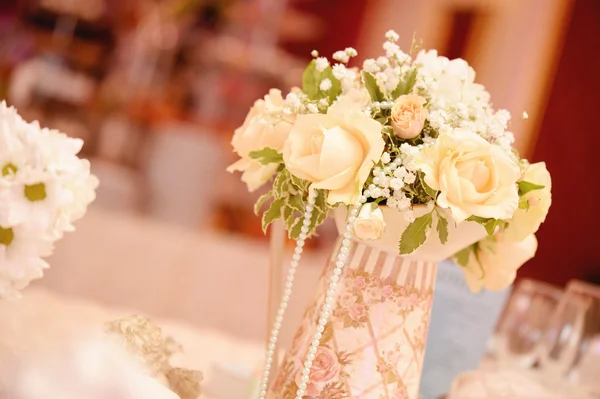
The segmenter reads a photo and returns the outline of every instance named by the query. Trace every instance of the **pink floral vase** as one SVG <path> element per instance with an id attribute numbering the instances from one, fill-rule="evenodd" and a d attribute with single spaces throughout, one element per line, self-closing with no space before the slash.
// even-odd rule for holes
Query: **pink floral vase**
<path id="1" fill-rule="evenodd" d="M 360 241 L 353 241 L 342 280 L 337 293 L 336 305 L 322 335 L 321 342 L 313 362 L 306 391 L 306 398 L 332 399 L 353 398 L 376 399 L 417 399 L 437 271 L 437 262 L 409 259 Z M 305 358 L 317 325 L 318 314 L 324 301 L 326 289 L 341 242 L 339 239 L 333 254 L 319 283 L 317 293 L 306 311 L 302 323 L 270 389 L 268 399 L 294 399 L 298 387 L 302 364 Z"/>

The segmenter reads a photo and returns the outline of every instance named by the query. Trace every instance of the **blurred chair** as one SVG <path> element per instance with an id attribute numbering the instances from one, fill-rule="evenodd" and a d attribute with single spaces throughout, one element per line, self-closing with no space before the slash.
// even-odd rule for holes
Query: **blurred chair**
<path id="1" fill-rule="evenodd" d="M 206 222 L 213 202 L 219 195 L 219 174 L 225 174 L 226 162 L 223 155 L 223 149 L 215 135 L 203 130 L 196 125 L 180 123 L 160 125 L 154 130 L 142 163 L 142 167 L 149 193 L 146 209 L 153 216 L 188 227 L 198 227 Z"/>
<path id="2" fill-rule="evenodd" d="M 95 202 L 96 206 L 113 211 L 120 212 L 139 213 L 141 209 L 142 199 L 145 195 L 145 188 L 142 183 L 137 172 L 121 165 L 99 159 L 91 159 L 92 171 L 99 179 L 101 183 L 97 191 L 97 198 Z"/>

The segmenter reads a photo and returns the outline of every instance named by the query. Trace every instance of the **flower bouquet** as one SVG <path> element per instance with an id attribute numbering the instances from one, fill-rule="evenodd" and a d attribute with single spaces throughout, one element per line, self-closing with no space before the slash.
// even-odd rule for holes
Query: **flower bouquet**
<path id="1" fill-rule="evenodd" d="M 290 237 L 296 240 L 296 247 L 269 342 L 260 398 L 341 398 L 357 396 L 379 398 L 417 398 L 419 381 L 438 261 L 452 257 L 461 268 L 471 289 L 503 289 L 511 284 L 519 267 L 535 253 L 537 243 L 533 234 L 544 220 L 551 202 L 551 178 L 543 163 L 530 164 L 512 148 L 514 137 L 508 129 L 510 114 L 505 110 L 493 110 L 486 88 L 475 82 L 475 71 L 462 59 L 449 60 L 433 51 L 425 51 L 414 41 L 408 54 L 399 49 L 397 33 L 389 31 L 384 44 L 385 56 L 365 60 L 361 69 L 347 66 L 357 52 L 351 48 L 333 53 L 334 65 L 314 51 L 312 60 L 302 75 L 302 88 L 294 88 L 285 97 L 274 88 L 264 98 L 256 101 L 242 126 L 235 131 L 232 144 L 240 159 L 228 169 L 243 172 L 242 179 L 252 191 L 271 181 L 270 190 L 259 198 L 254 210 L 262 212 L 263 230 L 276 219 L 283 219 Z M 272 387 L 267 386 L 277 338 L 304 244 L 329 214 L 334 216 L 341 236 L 303 323 Z"/>
<path id="2" fill-rule="evenodd" d="M 40 127 L 37 122 L 27 123 L 18 114 L 15 109 L 1 102 L 0 107 L 0 298 L 17 298 L 21 296 L 20 290 L 26 287 L 31 280 L 42 277 L 43 270 L 49 266 L 42 258 L 49 256 L 52 252 L 54 242 L 62 237 L 64 232 L 74 230 L 72 223 L 84 215 L 88 206 L 95 198 L 95 189 L 99 182 L 90 172 L 89 161 L 76 157 L 84 142 L 78 139 L 69 138 L 58 131 Z"/>

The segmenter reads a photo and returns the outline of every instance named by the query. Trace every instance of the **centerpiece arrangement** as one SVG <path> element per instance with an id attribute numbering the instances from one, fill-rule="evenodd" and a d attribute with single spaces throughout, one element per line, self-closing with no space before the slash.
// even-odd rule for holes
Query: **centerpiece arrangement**
<path id="1" fill-rule="evenodd" d="M 259 198 L 255 210 L 262 213 L 263 230 L 276 219 L 283 219 L 290 237 L 297 242 L 268 346 L 260 396 L 275 398 L 417 398 L 438 261 L 451 257 L 462 270 L 472 291 L 504 289 L 513 282 L 517 269 L 536 252 L 537 243 L 534 234 L 545 219 L 551 200 L 551 179 L 544 163 L 530 164 L 513 149 L 514 136 L 509 130 L 510 112 L 493 109 L 486 89 L 475 81 L 475 71 L 462 59 L 449 60 L 433 51 L 423 51 L 415 41 L 407 54 L 397 46 L 398 35 L 390 30 L 383 45 L 385 56 L 365 60 L 361 68 L 347 66 L 358 53 L 351 47 L 333 54 L 334 64 L 314 51 L 312 60 L 302 75 L 302 88 L 294 88 L 285 97 L 276 88 L 254 104 L 242 126 L 236 130 L 231 144 L 241 158 L 228 169 L 243 172 L 242 179 L 252 191 L 271 181 L 270 190 Z M 295 339 L 273 384 L 268 386 L 276 342 L 291 293 L 294 277 L 306 241 L 329 214 L 334 216 L 341 236 Z"/>
<path id="2" fill-rule="evenodd" d="M 27 286 L 31 280 L 42 277 L 43 270 L 49 266 L 43 259 L 52 253 L 54 243 L 63 236 L 64 232 L 74 230 L 72 223 L 84 215 L 88 206 L 95 198 L 95 190 L 98 184 L 97 178 L 91 174 L 89 161 L 76 157 L 83 144 L 82 140 L 71 138 L 58 131 L 42 127 L 36 122 L 28 123 L 21 118 L 13 107 L 8 107 L 5 102 L 0 102 L 0 298 L 20 298 L 20 291 Z"/>

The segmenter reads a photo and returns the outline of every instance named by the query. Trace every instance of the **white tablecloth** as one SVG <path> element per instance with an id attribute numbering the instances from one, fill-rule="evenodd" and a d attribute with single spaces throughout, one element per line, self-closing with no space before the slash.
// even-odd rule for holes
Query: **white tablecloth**
<path id="1" fill-rule="evenodd" d="M 246 339 L 264 342 L 267 334 L 268 241 L 247 239 L 241 236 L 223 235 L 208 231 L 200 232 L 141 217 L 116 214 L 92 208 L 84 218 L 76 223 L 76 232 L 67 234 L 57 245 L 54 256 L 49 259 L 51 266 L 42 280 L 33 284 L 72 296 L 88 298 L 104 304 L 139 309 L 153 315 L 183 320 L 197 327 L 221 331 Z M 311 253 L 307 251 L 303 257 L 295 281 L 295 287 L 281 335 L 283 345 L 290 342 L 306 305 L 314 293 L 316 283 L 325 263 L 326 253 Z"/>
<path id="2" fill-rule="evenodd" d="M 16 302 L 0 301 L 0 364 L 5 365 L 14 352 L 22 356 L 34 356 L 66 341 L 85 337 L 103 326 L 105 322 L 123 317 L 137 312 L 129 310 L 104 307 L 94 302 L 64 297 L 40 288 L 33 288 L 26 291 L 24 299 Z M 247 390 L 247 384 L 240 380 L 236 387 L 236 376 L 247 377 L 260 366 L 264 350 L 261 344 L 234 338 L 213 330 L 195 329 L 183 323 L 170 320 L 153 318 L 162 328 L 164 333 L 173 337 L 184 347 L 184 353 L 175 356 L 172 364 L 200 370 L 204 373 L 203 392 L 202 398 L 228 398 L 227 392 L 242 391 Z M 224 369 L 220 373 L 215 369 Z"/>

